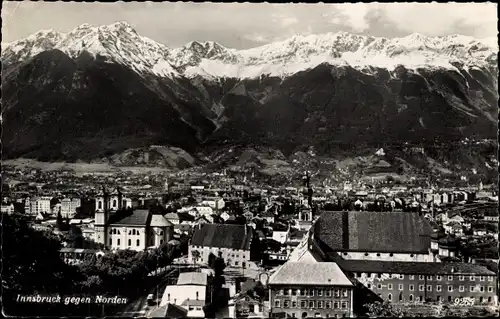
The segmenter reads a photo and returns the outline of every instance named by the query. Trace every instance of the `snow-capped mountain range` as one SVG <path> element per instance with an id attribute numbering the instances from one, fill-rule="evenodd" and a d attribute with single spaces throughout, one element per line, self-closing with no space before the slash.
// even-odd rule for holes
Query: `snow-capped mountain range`
<path id="1" fill-rule="evenodd" d="M 328 63 L 334 65 L 349 65 L 360 70 L 369 70 L 368 66 L 392 69 L 399 65 L 403 65 L 407 68 L 427 67 L 453 69 L 457 63 L 466 67 L 480 67 L 497 61 L 498 43 L 496 38 L 478 39 L 468 36 L 456 35 L 437 37 L 428 37 L 418 34 L 414 34 L 401 38 L 383 38 L 359 35 L 342 32 L 306 36 L 300 35 L 281 41 L 246 50 L 231 49 L 214 42 L 191 42 L 180 48 L 172 48 L 140 35 L 126 22 L 118 22 L 113 24 L 98 27 L 84 24 L 65 34 L 50 30 L 40 31 L 24 39 L 2 45 L 2 57 L 4 61 L 17 62 L 26 60 L 45 50 L 57 49 L 75 58 L 85 51 L 114 62 L 127 65 L 138 72 L 151 72 L 160 76 L 176 77 L 185 76 L 190 78 L 200 76 L 207 78 L 256 78 L 263 75 L 282 77 L 312 68 L 322 63 Z"/>

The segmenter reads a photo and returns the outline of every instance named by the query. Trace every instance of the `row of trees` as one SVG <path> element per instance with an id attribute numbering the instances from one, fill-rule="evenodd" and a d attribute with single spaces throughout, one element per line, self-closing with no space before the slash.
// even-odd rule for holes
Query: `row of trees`
<path id="1" fill-rule="evenodd" d="M 128 250 L 105 254 L 103 257 L 91 256 L 81 264 L 77 266 L 65 264 L 59 252 L 62 247 L 60 239 L 51 233 L 39 231 L 32 228 L 25 217 L 21 215 L 3 215 L 2 228 L 2 267 L 3 303 L 6 314 L 19 316 L 40 315 L 70 315 L 73 310 L 75 315 L 82 315 L 81 311 L 88 311 L 88 306 L 73 307 L 62 304 L 24 304 L 16 302 L 18 294 L 25 295 L 76 295 L 91 295 L 102 294 L 117 295 L 132 298 L 143 291 L 156 279 L 147 275 L 160 267 L 168 266 L 174 258 L 181 255 L 181 246 L 166 243 L 158 248 L 150 251 L 138 252 Z"/>
<path id="2" fill-rule="evenodd" d="M 381 302 L 376 300 L 376 302 L 365 305 L 369 317 L 374 318 L 384 318 L 421 317 L 482 317 L 495 315 L 495 313 L 483 307 L 481 308 L 466 308 L 468 309 L 453 308 L 445 304 L 440 303 L 428 308 L 427 313 L 414 309 L 394 307 L 390 302 L 386 301 Z"/>

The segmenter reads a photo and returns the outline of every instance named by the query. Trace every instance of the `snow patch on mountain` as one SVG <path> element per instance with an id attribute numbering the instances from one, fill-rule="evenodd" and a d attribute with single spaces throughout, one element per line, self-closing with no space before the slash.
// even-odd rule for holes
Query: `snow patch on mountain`
<path id="1" fill-rule="evenodd" d="M 285 40 L 246 50 L 229 49 L 213 41 L 201 42 L 193 41 L 179 48 L 171 49 L 148 38 L 141 36 L 126 22 L 118 22 L 113 24 L 96 27 L 85 23 L 65 35 L 52 30 L 39 31 L 25 39 L 13 42 L 2 48 L 2 58 L 17 61 L 22 61 L 45 50 L 58 49 L 75 58 L 85 51 L 104 60 L 127 65 L 138 72 L 147 72 L 168 77 L 200 77 L 212 79 L 225 77 L 238 78 L 256 78 L 264 75 L 282 77 L 313 68 L 322 63 L 328 63 L 332 65 L 349 65 L 365 72 L 371 72 L 370 67 L 393 69 L 400 64 L 411 70 L 422 67 L 434 68 L 456 69 L 457 62 L 466 68 L 475 66 L 482 67 L 497 62 L 498 44 L 496 38 L 477 39 L 468 36 L 456 35 L 429 37 L 419 34 L 413 34 L 400 38 L 390 38 L 374 37 L 341 32 L 316 35 L 297 35 Z"/>

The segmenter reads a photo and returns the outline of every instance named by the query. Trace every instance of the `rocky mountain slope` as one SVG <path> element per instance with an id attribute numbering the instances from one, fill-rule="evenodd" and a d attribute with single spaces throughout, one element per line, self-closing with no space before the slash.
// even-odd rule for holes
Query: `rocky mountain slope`
<path id="1" fill-rule="evenodd" d="M 327 155 L 355 148 L 376 148 L 404 143 L 430 145 L 438 141 L 459 141 L 465 138 L 496 138 L 497 126 L 498 74 L 496 41 L 459 36 L 431 38 L 416 34 L 397 39 L 376 38 L 340 32 L 320 35 L 300 36 L 248 50 L 231 49 L 214 42 L 192 42 L 180 48 L 173 49 L 141 36 L 125 22 L 99 27 L 83 25 L 66 34 L 50 31 L 41 31 L 27 38 L 2 46 L 3 80 L 2 102 L 4 155 L 8 157 L 30 157 L 46 160 L 88 160 L 112 156 L 131 149 L 160 145 L 181 148 L 192 154 L 202 151 L 206 154 L 235 145 L 261 145 L 281 151 L 287 156 L 306 146 L 313 146 L 318 153 Z"/>

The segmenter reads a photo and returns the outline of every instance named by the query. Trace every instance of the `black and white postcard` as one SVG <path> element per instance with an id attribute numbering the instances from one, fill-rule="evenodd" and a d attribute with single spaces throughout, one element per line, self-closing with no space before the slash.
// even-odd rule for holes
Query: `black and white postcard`
<path id="1" fill-rule="evenodd" d="M 498 316 L 498 73 L 497 3 L 301 3 L 83 2 L 3 1 L 2 6 L 1 140 L 2 314 L 7 317 L 278 318 L 472 317 Z"/>

